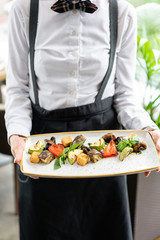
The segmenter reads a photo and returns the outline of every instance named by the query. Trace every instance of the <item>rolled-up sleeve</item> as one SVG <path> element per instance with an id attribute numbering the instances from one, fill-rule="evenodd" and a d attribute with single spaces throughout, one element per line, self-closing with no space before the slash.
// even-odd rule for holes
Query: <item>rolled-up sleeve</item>
<path id="1" fill-rule="evenodd" d="M 24 25 L 23 16 L 19 8 L 14 4 L 11 10 L 9 20 L 9 50 L 7 72 L 6 84 L 7 88 L 6 95 L 5 116 L 6 126 L 8 134 L 8 139 L 11 135 L 16 134 L 26 136 L 30 135 L 31 127 L 31 115 L 32 117 L 31 103 L 29 97 L 29 78 L 28 61 L 28 57 L 29 49 L 24 29 Z"/>
<path id="2" fill-rule="evenodd" d="M 115 89 L 114 102 L 114 106 L 118 114 L 118 119 L 125 129 L 141 129 L 149 126 L 152 128 L 157 128 L 156 124 L 151 120 L 149 115 L 143 108 L 140 103 L 139 104 L 136 97 L 135 80 L 136 59 L 137 45 L 137 26 L 136 13 L 134 8 L 130 5 L 130 10 L 125 23 L 127 26 L 124 34 L 122 39 L 121 48 L 117 55 L 117 61 L 115 81 Z"/>

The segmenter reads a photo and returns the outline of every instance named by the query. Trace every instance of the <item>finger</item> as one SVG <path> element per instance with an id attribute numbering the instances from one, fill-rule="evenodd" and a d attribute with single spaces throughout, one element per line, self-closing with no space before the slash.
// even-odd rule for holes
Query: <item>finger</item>
<path id="1" fill-rule="evenodd" d="M 151 171 L 146 172 L 144 173 L 145 177 L 148 177 L 150 175 Z"/>
<path id="2" fill-rule="evenodd" d="M 39 177 L 29 176 L 31 178 L 36 180 L 40 178 Z"/>
<path id="3" fill-rule="evenodd" d="M 160 140 L 159 138 L 156 144 L 156 147 L 159 152 L 160 150 Z"/>
<path id="4" fill-rule="evenodd" d="M 20 167 L 20 163 L 22 161 L 16 158 L 14 159 L 14 163 L 18 164 Z"/>
<path id="5" fill-rule="evenodd" d="M 156 172 L 160 172 L 160 166 L 157 170 L 156 168 Z"/>
<path id="6" fill-rule="evenodd" d="M 21 158 L 20 155 L 20 151 L 15 152 L 12 148 L 11 150 L 12 154 L 14 158 L 14 163 L 19 163 Z"/>
<path id="7" fill-rule="evenodd" d="M 14 163 L 19 165 L 20 167 L 20 161 L 18 160 L 16 159 L 18 158 L 14 158 Z"/>
<path id="8" fill-rule="evenodd" d="M 23 153 L 22 149 L 19 149 L 15 154 L 15 161 L 14 162 L 18 164 L 19 165 L 20 165 Z"/>

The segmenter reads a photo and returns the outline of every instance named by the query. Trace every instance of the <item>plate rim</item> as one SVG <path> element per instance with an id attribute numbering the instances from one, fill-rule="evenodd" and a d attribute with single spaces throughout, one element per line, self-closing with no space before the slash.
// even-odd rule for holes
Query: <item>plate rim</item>
<path id="1" fill-rule="evenodd" d="M 156 149 L 157 154 L 159 161 L 159 165 L 151 168 L 148 168 L 135 171 L 124 172 L 118 173 L 114 173 L 98 175 L 71 175 L 56 175 L 54 174 L 50 175 L 44 174 L 40 174 L 28 173 L 24 171 L 23 166 L 23 157 L 25 150 L 25 148 L 23 152 L 21 161 L 20 165 L 20 169 L 23 174 L 29 176 L 48 178 L 94 178 L 116 176 L 127 175 L 139 173 L 144 172 L 151 171 L 155 170 L 160 167 L 160 158 L 159 153 L 156 147 L 156 145 L 150 132 L 151 131 L 146 130 L 134 129 L 121 129 L 117 130 L 101 130 L 83 131 L 79 131 L 65 132 L 49 133 L 37 134 L 26 137 L 25 142 L 30 138 L 39 136 L 50 135 L 59 135 L 63 134 L 88 133 L 93 133 L 108 132 L 112 132 L 127 131 L 131 132 L 132 131 L 141 132 L 145 132 L 149 134 Z"/>

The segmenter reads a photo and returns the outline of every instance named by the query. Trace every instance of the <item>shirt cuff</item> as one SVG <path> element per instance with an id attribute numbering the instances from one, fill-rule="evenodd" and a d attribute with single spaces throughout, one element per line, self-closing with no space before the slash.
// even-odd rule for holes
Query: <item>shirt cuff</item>
<path id="1" fill-rule="evenodd" d="M 159 130 L 158 126 L 155 124 L 156 125 L 147 126 L 141 129 L 144 130 L 151 131 L 155 130 Z"/>
<path id="2" fill-rule="evenodd" d="M 30 136 L 30 130 L 28 128 L 24 128 L 24 126 L 16 125 L 17 124 L 13 125 L 12 123 L 12 126 L 7 128 L 7 139 L 9 144 L 9 138 L 13 135 L 20 135 L 26 137 Z"/>

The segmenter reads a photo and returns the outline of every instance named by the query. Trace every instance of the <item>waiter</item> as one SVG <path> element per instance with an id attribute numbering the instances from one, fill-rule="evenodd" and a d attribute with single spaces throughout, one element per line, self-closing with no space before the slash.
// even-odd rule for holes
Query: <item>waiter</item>
<path id="1" fill-rule="evenodd" d="M 119 129 L 121 125 L 128 129 L 153 129 L 152 134 L 160 151 L 160 134 L 158 129 L 144 110 L 136 104 L 133 90 L 136 60 L 136 18 L 134 9 L 130 4 L 124 1 L 108 0 L 81 1 L 29 0 L 24 1 L 16 0 L 13 5 L 10 16 L 9 33 L 9 59 L 7 80 L 6 124 L 12 152 L 15 158 L 15 163 L 19 163 L 21 159 L 25 138 L 31 134 L 70 131 L 110 129 Z M 25 176 L 18 170 L 19 179 L 20 240 L 45 240 L 80 240 L 109 239 L 131 240 L 132 237 L 125 176 L 91 179 L 33 179 Z"/>

